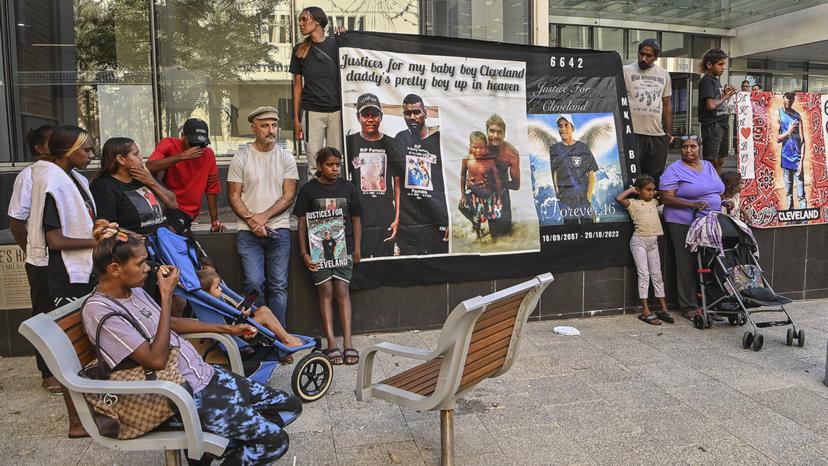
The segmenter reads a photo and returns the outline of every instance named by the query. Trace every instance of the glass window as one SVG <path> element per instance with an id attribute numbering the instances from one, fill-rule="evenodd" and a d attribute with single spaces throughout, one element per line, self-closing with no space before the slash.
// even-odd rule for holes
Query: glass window
<path id="1" fill-rule="evenodd" d="M 505 0 L 494 2 L 487 2 L 467 0 L 426 0 L 423 2 L 424 34 L 431 35 L 497 41 L 524 44 L 529 44 L 529 32 L 530 0 Z M 380 3 L 407 3 L 416 9 L 417 0 L 404 0 L 395 2 L 376 2 Z M 396 12 L 406 8 L 397 6 L 390 7 Z"/>
<path id="2" fill-rule="evenodd" d="M 648 38 L 656 38 L 658 32 L 646 30 L 628 30 L 626 59 L 637 59 L 638 49 L 639 44 L 644 40 Z"/>
<path id="3" fill-rule="evenodd" d="M 662 57 L 690 57 L 691 43 L 691 36 L 682 33 L 666 32 L 661 33 Z"/>
<path id="4" fill-rule="evenodd" d="M 694 35 L 692 38 L 692 57 L 697 58 L 701 58 L 708 49 L 719 47 L 720 41 L 719 37 L 706 36 Z"/>
<path id="5" fill-rule="evenodd" d="M 125 136 L 135 139 L 142 148 L 151 147 L 154 140 L 154 126 L 150 64 L 149 6 L 143 2 L 82 2 L 35 0 L 17 0 L 11 4 L 15 39 L 11 49 L 12 90 L 17 146 L 15 158 L 19 161 L 31 160 L 31 155 L 24 150 L 24 135 L 29 129 L 45 124 L 71 124 L 83 127 L 91 133 L 98 145 L 110 137 Z"/>
<path id="6" fill-rule="evenodd" d="M 624 57 L 624 30 L 620 28 L 614 28 L 594 27 L 594 48 L 598 50 L 607 51 L 617 51 L 621 57 Z"/>
<path id="7" fill-rule="evenodd" d="M 585 49 L 592 48 L 590 41 L 590 29 L 588 26 L 566 25 L 559 25 L 560 37 L 560 47 Z"/>
<path id="8" fill-rule="evenodd" d="M 808 92 L 828 92 L 828 63 L 823 63 L 809 62 L 808 87 Z"/>
<path id="9" fill-rule="evenodd" d="M 548 45 L 551 47 L 557 47 L 559 46 L 558 41 L 558 29 L 556 25 L 554 24 L 549 24 L 549 41 Z"/>

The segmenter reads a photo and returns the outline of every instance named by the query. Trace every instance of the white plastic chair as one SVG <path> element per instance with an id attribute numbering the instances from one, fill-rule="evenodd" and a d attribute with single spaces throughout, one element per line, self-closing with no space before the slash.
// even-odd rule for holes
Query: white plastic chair
<path id="1" fill-rule="evenodd" d="M 202 430 L 193 398 L 183 387 L 168 381 L 143 381 L 139 382 L 91 380 L 78 375 L 81 368 L 94 358 L 94 350 L 83 326 L 80 309 L 85 297 L 47 314 L 39 314 L 23 322 L 17 330 L 31 342 L 43 358 L 52 374 L 68 389 L 81 421 L 86 431 L 94 441 L 112 449 L 127 451 L 152 450 L 164 450 L 168 465 L 178 465 L 180 461 L 179 451 L 185 449 L 189 458 L 200 459 L 205 452 L 220 457 L 228 443 L 228 439 Z M 178 409 L 184 430 L 165 430 L 153 431 L 135 439 L 121 440 L 101 436 L 94 421 L 89 407 L 84 398 L 83 393 L 101 393 L 124 394 L 150 393 L 161 394 L 168 397 Z M 210 333 L 181 335 L 189 339 L 215 339 L 229 349 L 229 362 L 233 372 L 242 373 L 242 361 L 236 345 L 228 335 Z"/>
<path id="2" fill-rule="evenodd" d="M 524 325 L 546 287 L 553 281 L 553 276 L 547 273 L 528 281 L 494 293 L 469 299 L 459 304 L 448 317 L 440 333 L 436 348 L 432 351 L 383 342 L 365 349 L 358 367 L 356 397 L 360 402 L 373 397 L 408 408 L 422 411 L 441 410 L 441 459 L 444 466 L 453 465 L 453 411 L 457 400 L 484 379 L 502 375 L 510 369 L 515 359 L 522 336 Z M 376 383 L 372 383 L 371 378 L 375 355 L 380 352 L 426 361 L 422 364 Z"/>

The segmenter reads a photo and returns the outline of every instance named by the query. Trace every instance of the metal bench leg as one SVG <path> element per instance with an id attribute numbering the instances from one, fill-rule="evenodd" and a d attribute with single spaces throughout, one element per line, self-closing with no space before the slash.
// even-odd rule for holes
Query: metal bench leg
<path id="1" fill-rule="evenodd" d="M 179 450 L 165 450 L 165 466 L 181 466 L 181 458 Z"/>
<path id="2" fill-rule="evenodd" d="M 826 362 L 826 370 L 825 377 L 823 381 L 824 385 L 828 386 L 828 357 L 827 355 Z M 828 355 L 828 352 L 827 353 Z"/>
<path id="3" fill-rule="evenodd" d="M 453 410 L 440 410 L 441 430 L 441 466 L 453 466 L 454 462 L 454 419 Z"/>

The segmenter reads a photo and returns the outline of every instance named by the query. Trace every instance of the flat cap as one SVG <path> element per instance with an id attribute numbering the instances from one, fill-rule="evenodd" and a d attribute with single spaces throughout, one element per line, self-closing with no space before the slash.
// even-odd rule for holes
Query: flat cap
<path id="1" fill-rule="evenodd" d="M 251 123 L 257 119 L 274 119 L 279 121 L 278 111 L 275 107 L 269 106 L 260 106 L 248 114 L 247 119 Z"/>

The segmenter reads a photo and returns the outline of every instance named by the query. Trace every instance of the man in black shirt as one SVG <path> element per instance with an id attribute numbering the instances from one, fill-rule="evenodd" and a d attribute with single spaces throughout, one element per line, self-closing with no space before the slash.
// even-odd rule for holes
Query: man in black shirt
<path id="1" fill-rule="evenodd" d="M 571 115 L 561 114 L 556 121 L 562 141 L 556 143 L 550 147 L 550 167 L 557 196 L 564 224 L 588 224 L 593 223 L 593 216 L 592 199 L 595 183 L 595 174 L 599 168 L 589 147 L 583 142 L 574 140 L 573 135 L 575 126 Z"/>
<path id="2" fill-rule="evenodd" d="M 379 130 L 383 116 L 381 102 L 374 94 L 366 93 L 357 99 L 357 118 L 360 123 L 361 131 L 346 137 L 347 160 L 347 178 L 351 180 L 357 189 L 363 209 L 362 222 L 362 257 L 380 257 L 393 255 L 393 245 L 398 231 L 401 184 L 397 168 L 400 157 L 393 139 Z"/>
<path id="3" fill-rule="evenodd" d="M 404 191 L 400 197 L 400 227 L 398 244 L 402 255 L 419 255 L 448 253 L 448 215 L 446 206 L 440 144 L 440 133 L 438 127 L 430 128 L 426 126 L 426 108 L 421 97 L 410 93 L 403 99 L 403 115 L 408 128 L 398 133 L 395 138 L 400 152 L 398 163 L 399 173 L 406 173 L 406 167 L 415 166 L 426 173 L 418 180 L 409 180 L 407 176 L 403 183 Z M 425 178 L 430 182 L 424 183 Z"/>

